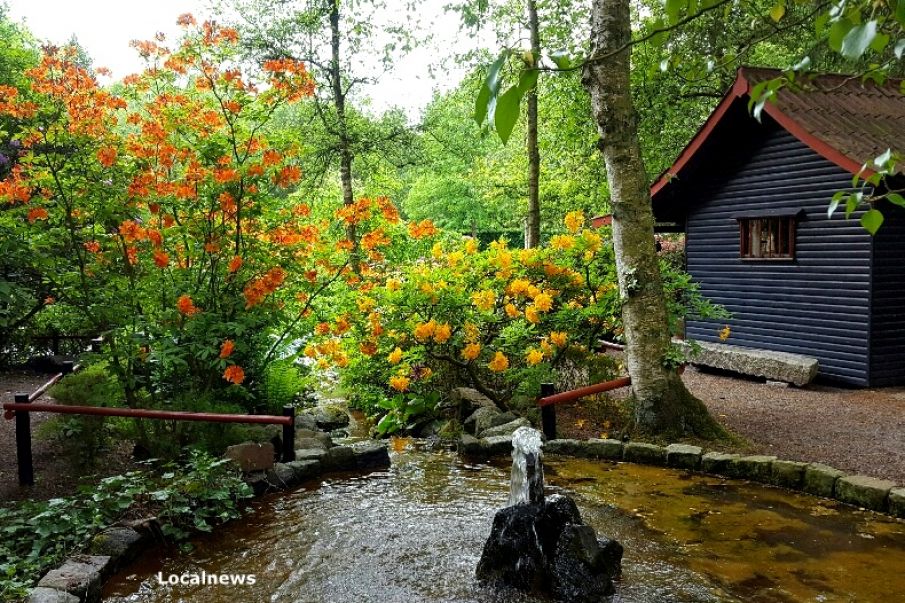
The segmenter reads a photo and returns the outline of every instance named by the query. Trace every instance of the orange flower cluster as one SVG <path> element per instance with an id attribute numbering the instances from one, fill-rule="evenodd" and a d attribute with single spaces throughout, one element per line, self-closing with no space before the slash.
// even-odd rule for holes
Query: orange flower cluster
<path id="1" fill-rule="evenodd" d="M 336 217 L 342 220 L 348 224 L 353 225 L 369 219 L 372 214 L 372 206 L 373 202 L 370 198 L 362 197 L 355 202 L 349 205 L 345 205 L 336 211 Z"/>
<path id="2" fill-rule="evenodd" d="M 11 203 L 27 203 L 31 197 L 31 187 L 26 184 L 23 177 L 21 166 L 16 166 L 6 180 L 0 182 L 0 201 Z"/>
<path id="3" fill-rule="evenodd" d="M 243 293 L 246 300 L 246 308 L 250 308 L 260 303 L 267 296 L 274 292 L 284 281 L 286 276 L 285 271 L 278 266 L 271 269 L 261 277 L 250 281 L 245 287 Z"/>
<path id="4" fill-rule="evenodd" d="M 125 242 L 130 243 L 143 240 L 147 238 L 147 231 L 132 220 L 127 220 L 122 222 L 119 228 L 119 232 Z"/>
<path id="5" fill-rule="evenodd" d="M 228 358 L 233 353 L 234 347 L 234 343 L 231 339 L 227 339 L 222 343 L 219 356 L 222 359 Z"/>
<path id="6" fill-rule="evenodd" d="M 270 84 L 275 91 L 283 95 L 288 102 L 296 102 L 302 98 L 312 96 L 314 92 L 314 83 L 303 62 L 288 58 L 274 59 L 265 61 L 262 66 L 263 70 L 271 73 Z"/>
<path id="7" fill-rule="evenodd" d="M 184 294 L 178 298 L 176 306 L 180 313 L 186 316 L 192 316 L 200 312 L 200 309 L 195 306 L 191 296 Z"/>
<path id="8" fill-rule="evenodd" d="M 388 245 L 390 240 L 383 231 L 382 229 L 378 228 L 365 234 L 361 240 L 361 245 L 364 249 L 369 251 L 381 246 Z"/>
<path id="9" fill-rule="evenodd" d="M 40 220 L 46 220 L 48 217 L 48 213 L 46 209 L 42 207 L 36 207 L 31 209 L 28 213 L 27 218 L 30 223 Z"/>
<path id="10" fill-rule="evenodd" d="M 438 233 L 438 229 L 431 220 L 426 219 L 419 222 L 411 222 L 408 227 L 408 231 L 411 237 L 417 239 L 434 236 Z"/>
<path id="11" fill-rule="evenodd" d="M 222 377 L 228 382 L 235 384 L 241 384 L 245 378 L 245 374 L 243 369 L 237 365 L 230 365 L 225 370 Z"/>
<path id="12" fill-rule="evenodd" d="M 116 149 L 112 147 L 102 147 L 97 153 L 98 161 L 105 167 L 111 167 L 115 163 L 118 154 Z"/>

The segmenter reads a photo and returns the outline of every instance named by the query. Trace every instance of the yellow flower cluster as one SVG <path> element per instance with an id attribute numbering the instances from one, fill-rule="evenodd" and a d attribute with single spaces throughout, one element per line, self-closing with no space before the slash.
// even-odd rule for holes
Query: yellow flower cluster
<path id="1" fill-rule="evenodd" d="M 481 345 L 478 343 L 468 343 L 463 349 L 461 353 L 462 358 L 467 361 L 471 361 L 475 359 L 480 355 L 481 349 Z"/>
<path id="2" fill-rule="evenodd" d="M 526 361 L 528 364 L 533 366 L 538 364 L 543 361 L 544 357 L 544 353 L 542 351 L 535 348 L 528 349 L 526 356 Z"/>
<path id="3" fill-rule="evenodd" d="M 408 377 L 401 375 L 397 375 L 390 378 L 389 385 L 394 389 L 401 392 L 408 390 L 410 384 L 410 380 Z"/>
<path id="4" fill-rule="evenodd" d="M 485 311 L 489 311 L 494 306 L 496 299 L 496 294 L 491 290 L 483 290 L 472 294 L 472 303 L 480 310 Z"/>
<path id="5" fill-rule="evenodd" d="M 488 364 L 489 369 L 494 372 L 503 372 L 509 368 L 509 361 L 507 357 L 500 351 L 496 351 L 492 360 Z"/>
<path id="6" fill-rule="evenodd" d="M 585 217 L 583 212 L 579 210 L 580 211 L 572 211 L 567 213 L 564 219 L 564 224 L 571 233 L 576 233 L 585 225 Z"/>

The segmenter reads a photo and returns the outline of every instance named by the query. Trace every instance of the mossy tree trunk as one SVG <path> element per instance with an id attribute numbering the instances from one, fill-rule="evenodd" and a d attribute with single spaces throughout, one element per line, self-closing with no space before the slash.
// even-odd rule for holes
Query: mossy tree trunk
<path id="1" fill-rule="evenodd" d="M 529 171 L 528 186 L 528 207 L 525 237 L 525 248 L 533 248 L 540 245 L 540 206 L 539 197 L 540 157 L 538 141 L 538 98 L 536 86 L 526 94 L 527 116 L 527 150 Z M 539 19 L 535 0 L 527 0 L 527 7 L 531 46 L 531 67 L 535 67 L 538 63 L 541 51 L 540 44 Z"/>
<path id="2" fill-rule="evenodd" d="M 610 191 L 613 236 L 626 342 L 627 367 L 632 380 L 635 423 L 642 431 L 670 436 L 691 435 L 714 437 L 723 433 L 703 404 L 688 392 L 676 370 L 666 362 L 670 339 L 663 286 L 655 249 L 653 212 L 651 208 L 648 179 L 642 159 L 637 129 L 637 117 L 631 96 L 630 77 L 630 0 L 594 0 L 592 9 L 591 58 L 584 69 L 583 83 L 590 94 L 600 137 L 599 146 L 605 162 Z"/>

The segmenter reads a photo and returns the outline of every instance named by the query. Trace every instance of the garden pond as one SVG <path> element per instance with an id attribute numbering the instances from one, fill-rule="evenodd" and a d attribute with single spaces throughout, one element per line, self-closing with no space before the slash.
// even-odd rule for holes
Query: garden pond
<path id="1" fill-rule="evenodd" d="M 190 553 L 161 549 L 150 552 L 112 578 L 104 589 L 105 602 L 292 602 L 296 603 L 359 602 L 529 602 L 537 599 L 483 588 L 473 576 L 495 512 L 507 503 L 510 463 L 470 464 L 451 452 L 426 451 L 405 440 L 396 440 L 390 469 L 363 475 L 333 475 L 289 493 L 270 495 L 255 502 L 252 514 L 195 540 Z M 571 459 L 544 461 L 549 492 L 569 492 L 576 500 L 587 524 L 624 545 L 623 574 L 614 601 L 640 603 L 898 601 L 905 597 L 905 523 L 822 499 L 758 485 L 649 466 Z M 158 576 L 207 573 L 254 574 L 257 580 L 250 586 L 172 586 L 159 583 Z"/>

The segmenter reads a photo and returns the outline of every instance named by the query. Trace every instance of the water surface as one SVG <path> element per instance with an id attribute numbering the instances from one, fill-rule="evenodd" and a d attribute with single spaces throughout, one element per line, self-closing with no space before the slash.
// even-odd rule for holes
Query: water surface
<path id="1" fill-rule="evenodd" d="M 423 452 L 407 449 L 394 453 L 391 469 L 366 475 L 333 476 L 290 493 L 270 496 L 255 503 L 255 512 L 211 535 L 196 539 L 190 555 L 159 549 L 121 572 L 107 584 L 103 596 L 110 602 L 213 602 L 335 603 L 346 602 L 531 602 L 537 599 L 483 589 L 472 577 L 494 514 L 508 500 L 508 465 L 470 465 L 449 452 Z M 823 500 L 745 483 L 638 465 L 566 460 L 545 463 L 549 490 L 574 494 L 587 524 L 623 543 L 626 550 L 616 601 L 642 603 L 841 601 L 878 602 L 905 600 L 905 524 Z M 156 574 L 207 573 L 255 574 L 254 586 L 171 586 L 158 584 Z"/>

